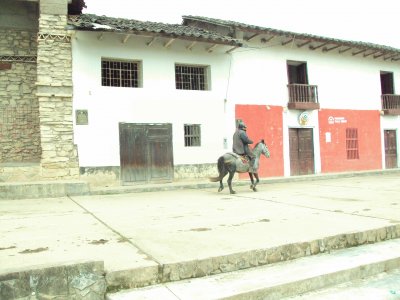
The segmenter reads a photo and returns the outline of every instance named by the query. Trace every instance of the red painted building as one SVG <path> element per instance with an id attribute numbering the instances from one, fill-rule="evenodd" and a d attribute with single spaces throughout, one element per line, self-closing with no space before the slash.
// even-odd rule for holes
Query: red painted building
<path id="1" fill-rule="evenodd" d="M 354 171 L 380 169 L 382 168 L 381 133 L 380 122 L 380 115 L 379 111 L 352 110 L 341 110 L 323 109 L 318 112 L 319 122 L 320 145 L 321 163 L 321 173 L 331 172 Z"/>
<path id="2" fill-rule="evenodd" d="M 236 118 L 244 121 L 248 128 L 247 132 L 249 136 L 254 142 L 255 144 L 263 138 L 269 149 L 271 155 L 269 159 L 262 156 L 260 163 L 259 176 L 262 177 L 284 176 L 283 159 L 284 159 L 283 154 L 283 108 L 278 106 L 258 105 L 236 105 Z"/>

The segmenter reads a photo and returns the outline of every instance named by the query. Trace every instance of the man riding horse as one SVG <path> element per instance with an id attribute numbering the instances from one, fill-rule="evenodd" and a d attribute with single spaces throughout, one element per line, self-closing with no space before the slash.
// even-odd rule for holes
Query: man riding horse
<path id="1" fill-rule="evenodd" d="M 253 142 L 248 136 L 246 130 L 247 132 L 247 127 L 244 122 L 240 122 L 237 129 L 234 134 L 233 137 L 233 152 L 241 156 L 242 156 L 246 155 L 249 159 L 249 164 L 250 168 L 249 172 L 252 172 L 254 166 L 255 156 L 251 150 L 249 146 L 249 144 L 253 144 Z"/>

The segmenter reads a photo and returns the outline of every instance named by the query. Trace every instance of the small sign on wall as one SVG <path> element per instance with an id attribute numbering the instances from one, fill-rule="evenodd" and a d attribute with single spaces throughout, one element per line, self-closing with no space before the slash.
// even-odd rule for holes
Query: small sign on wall
<path id="1" fill-rule="evenodd" d="M 301 126 L 304 126 L 309 124 L 310 116 L 308 112 L 306 111 L 302 112 L 298 117 L 298 121 Z"/>
<path id="2" fill-rule="evenodd" d="M 326 131 L 325 136 L 326 143 L 331 143 L 331 132 L 327 132 Z"/>
<path id="3" fill-rule="evenodd" d="M 76 125 L 88 125 L 88 111 L 86 110 L 77 110 L 75 111 L 76 117 Z"/>
<path id="4" fill-rule="evenodd" d="M 347 119 L 344 117 L 337 117 L 329 116 L 328 119 L 328 124 L 332 125 L 335 124 L 343 124 L 347 123 Z"/>

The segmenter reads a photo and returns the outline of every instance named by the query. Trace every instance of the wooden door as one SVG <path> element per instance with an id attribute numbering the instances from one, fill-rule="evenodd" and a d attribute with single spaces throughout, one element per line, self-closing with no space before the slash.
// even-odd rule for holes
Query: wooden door
<path id="1" fill-rule="evenodd" d="M 143 182 L 159 182 L 172 181 L 173 177 L 173 162 L 172 139 L 172 124 L 142 124 L 120 123 L 119 127 L 120 137 L 120 152 L 121 180 L 123 184 L 131 184 Z"/>
<path id="2" fill-rule="evenodd" d="M 291 176 L 300 175 L 314 174 L 314 162 L 313 129 L 309 128 L 290 128 L 289 131 L 290 162 Z"/>
<path id="3" fill-rule="evenodd" d="M 390 72 L 380 73 L 381 85 L 381 93 L 384 94 L 394 94 L 393 74 L 393 73 Z"/>
<path id="4" fill-rule="evenodd" d="M 287 66 L 288 78 L 288 83 L 291 84 L 308 84 L 307 65 L 306 63 L 290 64 L 290 62 Z"/>
<path id="5" fill-rule="evenodd" d="M 397 163 L 397 145 L 396 134 L 396 130 L 384 130 L 384 134 L 385 152 L 385 165 L 386 169 L 395 168 L 397 168 L 398 164 Z"/>

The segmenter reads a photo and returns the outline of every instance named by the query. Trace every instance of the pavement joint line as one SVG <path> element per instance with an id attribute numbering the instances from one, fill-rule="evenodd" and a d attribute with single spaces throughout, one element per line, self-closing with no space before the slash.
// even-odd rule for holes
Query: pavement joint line
<path id="1" fill-rule="evenodd" d="M 107 228 L 119 236 L 125 241 L 126 241 L 133 246 L 139 250 L 140 252 L 153 261 L 158 264 L 159 267 L 163 267 L 163 264 L 161 263 L 155 258 L 150 254 L 146 253 L 141 247 L 137 245 L 130 239 L 126 237 L 122 234 L 110 226 L 98 217 L 93 213 L 73 199 L 72 197 L 68 195 L 67 197 L 78 206 L 81 208 L 102 224 Z"/>
<path id="2" fill-rule="evenodd" d="M 162 283 L 162 286 L 165 288 L 176 297 L 177 300 L 182 300 L 177 294 L 176 296 L 176 292 L 175 294 L 171 289 L 166 283 Z"/>
<path id="3" fill-rule="evenodd" d="M 245 196 L 234 194 L 233 197 L 242 198 L 252 199 L 254 200 L 265 201 L 288 206 L 295 207 L 305 208 L 313 210 L 320 211 L 335 213 L 339 213 L 341 214 L 355 216 L 368 218 L 381 220 L 390 221 L 400 222 L 400 220 L 391 219 L 373 216 L 363 215 L 352 213 L 347 213 L 342 211 L 338 211 L 326 209 L 317 208 L 308 206 L 291 203 L 280 202 L 276 200 L 268 199 L 263 199 L 255 197 Z"/>

